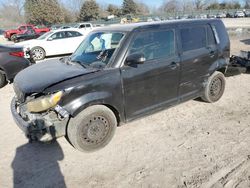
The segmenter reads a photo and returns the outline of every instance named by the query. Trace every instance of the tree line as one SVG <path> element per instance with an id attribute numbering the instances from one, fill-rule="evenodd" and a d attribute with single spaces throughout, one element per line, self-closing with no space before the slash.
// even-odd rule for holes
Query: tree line
<path id="1" fill-rule="evenodd" d="M 2 4 L 0 4 L 0 19 L 4 20 L 7 19 L 12 19 L 12 21 L 20 22 L 24 20 L 29 23 L 32 23 L 38 25 L 49 25 L 57 23 L 67 23 L 81 21 L 91 21 L 103 18 L 107 18 L 107 16 L 112 15 L 119 17 L 122 17 L 129 14 L 136 15 L 162 14 L 167 13 L 172 13 L 178 11 L 186 11 L 205 10 L 222 9 L 220 10 L 229 9 L 250 8 L 250 0 L 245 0 L 242 5 L 236 0 L 226 0 L 222 1 L 214 0 L 165 0 L 162 5 L 156 8 L 154 7 L 148 7 L 143 1 L 133 0 L 123 0 L 122 6 L 118 6 L 111 4 L 99 4 L 94 0 L 72 0 L 68 1 L 58 0 L 2 0 Z"/>

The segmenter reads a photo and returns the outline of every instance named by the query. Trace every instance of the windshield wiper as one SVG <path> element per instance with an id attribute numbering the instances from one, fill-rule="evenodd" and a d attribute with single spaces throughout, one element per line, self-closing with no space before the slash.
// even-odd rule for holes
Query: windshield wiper
<path id="1" fill-rule="evenodd" d="M 74 60 L 73 61 L 71 60 L 70 59 L 69 63 L 77 63 L 77 65 L 80 65 L 85 68 L 88 68 L 89 66 L 80 61 Z"/>

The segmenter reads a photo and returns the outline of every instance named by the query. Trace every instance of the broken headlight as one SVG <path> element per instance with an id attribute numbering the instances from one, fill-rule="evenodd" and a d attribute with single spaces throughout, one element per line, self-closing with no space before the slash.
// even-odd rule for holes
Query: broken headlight
<path id="1" fill-rule="evenodd" d="M 56 93 L 49 96 L 48 96 L 41 98 L 36 99 L 31 101 L 27 103 L 27 110 L 30 112 L 40 112 L 48 110 L 48 109 L 56 106 L 61 99 L 63 93 L 64 92 L 60 91 Z"/>

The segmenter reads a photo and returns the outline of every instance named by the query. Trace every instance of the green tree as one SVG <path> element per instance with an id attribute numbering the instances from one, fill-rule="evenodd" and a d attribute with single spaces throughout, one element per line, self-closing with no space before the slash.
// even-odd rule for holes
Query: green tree
<path id="1" fill-rule="evenodd" d="M 110 15 L 120 16 L 121 14 L 121 8 L 120 10 L 117 6 L 110 4 L 109 4 L 107 8 L 107 13 L 108 11 Z"/>
<path id="2" fill-rule="evenodd" d="M 137 6 L 137 14 L 142 15 L 148 15 L 150 13 L 149 8 L 146 4 L 142 3 L 138 3 Z"/>
<path id="3" fill-rule="evenodd" d="M 87 0 L 82 4 L 81 11 L 80 9 L 79 21 L 90 21 L 95 20 L 99 18 L 100 10 L 98 5 L 95 0 Z"/>
<path id="4" fill-rule="evenodd" d="M 219 3 L 214 3 L 210 4 L 207 8 L 209 10 L 217 10 L 221 8 Z"/>
<path id="5" fill-rule="evenodd" d="M 132 0 L 124 0 L 123 3 L 122 8 L 122 12 L 124 15 L 129 14 L 137 14 L 137 9 L 138 11 L 137 4 Z"/>
<path id="6" fill-rule="evenodd" d="M 68 9 L 63 6 L 62 5 L 62 9 L 61 7 L 63 14 L 65 24 L 66 23 L 71 23 L 76 21 L 76 17 L 74 13 Z"/>
<path id="7" fill-rule="evenodd" d="M 26 21 L 29 23 L 35 24 L 38 25 L 49 25 L 57 23 L 62 23 L 64 20 L 64 16 L 60 6 L 57 0 L 26 0 L 24 5 Z"/>

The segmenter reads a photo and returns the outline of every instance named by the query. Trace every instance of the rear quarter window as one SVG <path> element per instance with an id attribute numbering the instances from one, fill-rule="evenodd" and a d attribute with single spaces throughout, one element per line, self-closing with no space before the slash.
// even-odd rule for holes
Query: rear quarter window
<path id="1" fill-rule="evenodd" d="M 208 25 L 207 28 L 207 42 L 208 46 L 211 46 L 216 44 L 215 37 L 214 33 L 211 27 L 211 26 Z"/>

